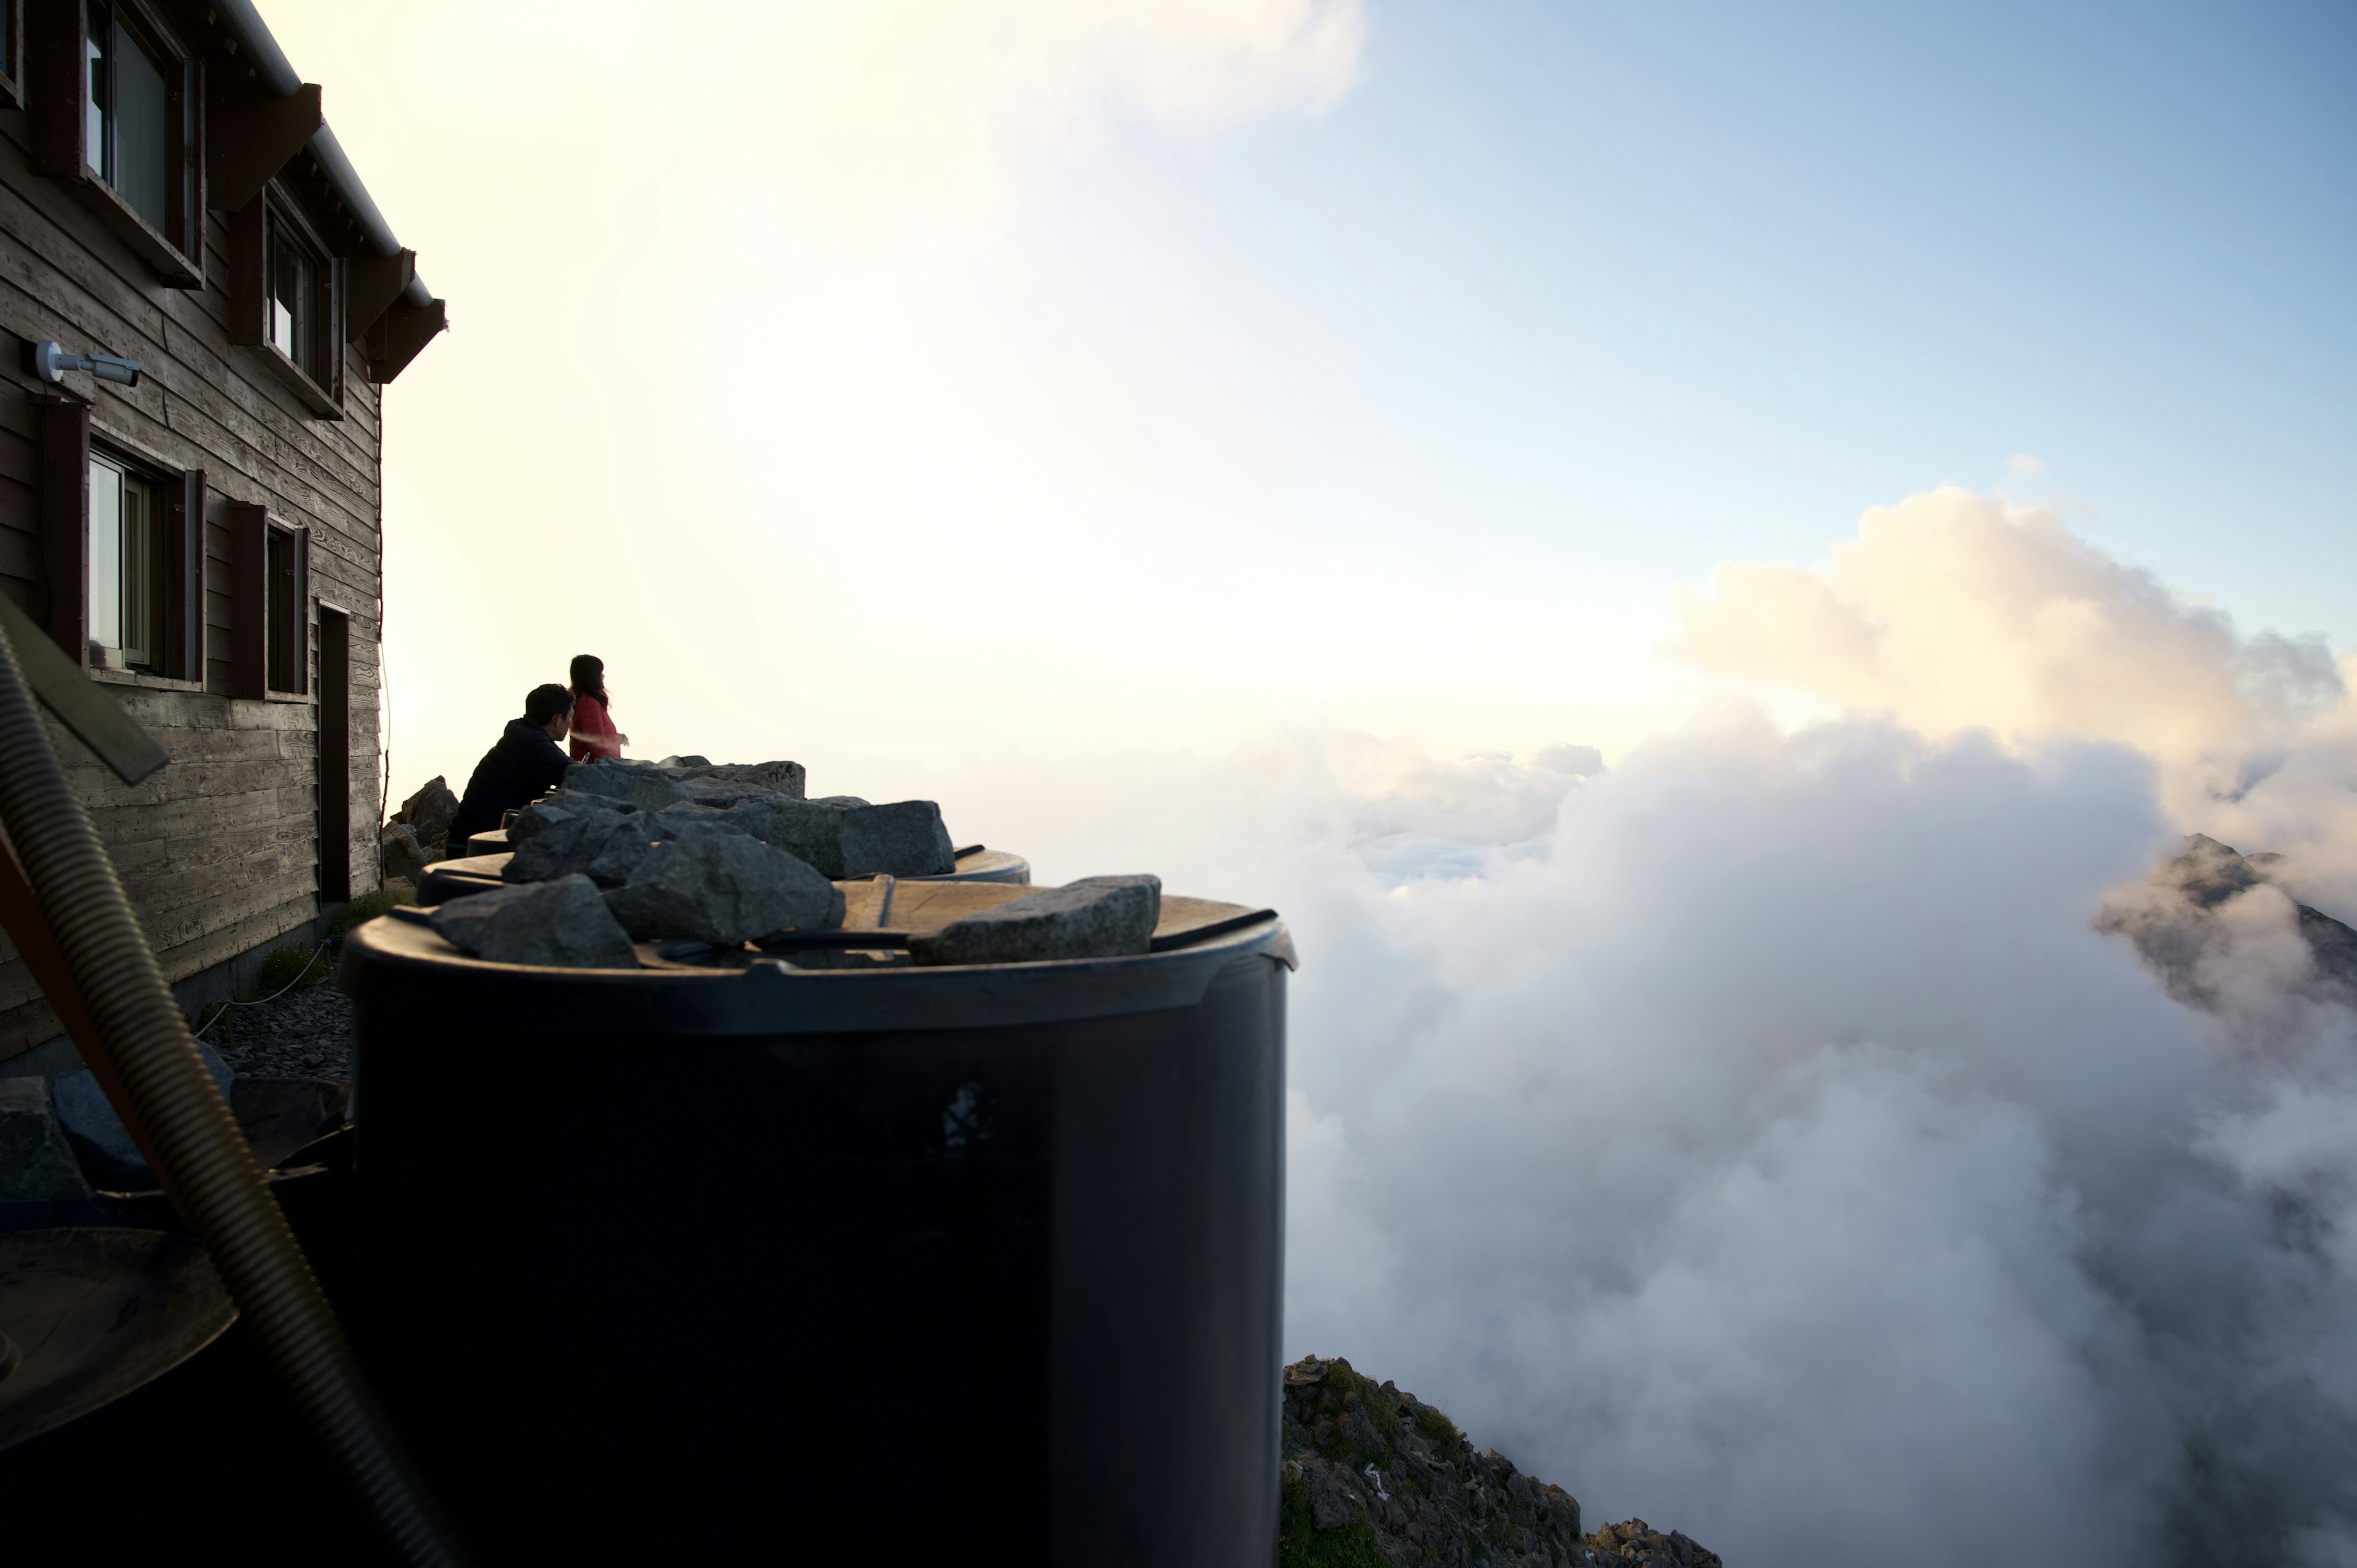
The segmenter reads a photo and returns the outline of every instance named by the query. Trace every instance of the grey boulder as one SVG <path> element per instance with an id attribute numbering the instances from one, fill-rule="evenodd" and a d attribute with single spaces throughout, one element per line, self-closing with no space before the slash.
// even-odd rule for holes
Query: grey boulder
<path id="1" fill-rule="evenodd" d="M 516 846 L 501 875 L 506 881 L 541 884 L 574 875 L 587 875 L 603 888 L 623 885 L 659 833 L 655 824 L 661 814 L 629 811 L 599 811 L 551 805 L 533 806 L 517 823 L 522 828 L 530 818 L 533 828 Z"/>
<path id="2" fill-rule="evenodd" d="M 672 769 L 711 767 L 709 759 L 701 756 L 693 754 L 682 755 L 674 754 L 660 760 L 653 765 L 659 768 Z"/>
<path id="3" fill-rule="evenodd" d="M 802 765 L 790 760 L 777 760 L 754 764 L 703 765 L 691 768 L 691 776 L 748 785 L 774 791 L 799 800 L 805 796 L 806 770 Z"/>
<path id="4" fill-rule="evenodd" d="M 741 802 L 798 800 L 766 786 L 748 781 L 709 778 L 691 778 L 680 785 L 685 800 L 718 810 L 725 810 Z"/>
<path id="5" fill-rule="evenodd" d="M 819 802 L 785 800 L 776 800 L 758 803 L 769 815 L 762 837 L 765 842 L 798 858 L 829 879 L 845 876 L 842 845 L 843 809 Z M 751 805 L 739 805 L 735 811 L 750 811 Z"/>
<path id="6" fill-rule="evenodd" d="M 839 838 L 845 877 L 878 874 L 899 876 L 943 875 L 955 870 L 954 848 L 936 802 L 910 800 L 881 805 L 855 807 L 844 811 Z"/>
<path id="7" fill-rule="evenodd" d="M 1151 875 L 1094 876 L 1029 895 L 913 938 L 909 945 L 913 961 L 920 965 L 980 964 L 1126 956 L 1146 952 L 1159 915 L 1160 879 Z"/>
<path id="8" fill-rule="evenodd" d="M 650 767 L 619 765 L 612 762 L 571 765 L 560 787 L 566 791 L 580 791 L 626 802 L 652 811 L 687 799 L 674 775 Z"/>
<path id="9" fill-rule="evenodd" d="M 573 968 L 636 968 L 637 961 L 630 940 L 587 875 L 576 873 L 549 881 L 495 889 L 451 901 L 436 908 L 429 920 L 436 932 L 466 953 L 494 962 Z"/>
<path id="10" fill-rule="evenodd" d="M 627 885 L 605 896 L 608 905 L 630 935 L 640 940 L 690 938 L 721 947 L 735 947 L 750 938 L 786 929 L 826 929 L 840 925 L 845 910 L 844 896 L 824 876 L 789 853 L 737 833 L 721 832 L 658 843 L 643 858 Z"/>
<path id="11" fill-rule="evenodd" d="M 404 801 L 402 811 L 392 820 L 413 826 L 420 843 L 430 849 L 444 843 L 462 804 L 458 797 L 450 789 L 445 778 L 437 775 Z"/>
<path id="12" fill-rule="evenodd" d="M 585 869 L 606 837 L 615 827 L 630 819 L 616 811 L 594 811 L 536 804 L 524 810 L 510 832 L 511 857 L 501 874 L 511 882 L 540 882 Z"/>
<path id="13" fill-rule="evenodd" d="M 739 820 L 735 810 L 689 802 L 666 807 L 644 817 L 645 827 L 655 841 L 691 837 L 712 832 L 746 832 L 748 826 L 762 820 L 757 815 Z"/>
<path id="14" fill-rule="evenodd" d="M 832 879 L 880 874 L 900 876 L 939 875 L 954 869 L 954 851 L 936 804 L 927 801 L 903 801 L 877 807 L 847 796 L 811 801 L 774 799 L 766 803 L 771 815 L 764 839 L 793 854 Z M 752 801 L 737 806 L 737 811 L 749 810 Z"/>
<path id="15" fill-rule="evenodd" d="M 134 1140 L 91 1071 L 85 1069 L 56 1077 L 51 1086 L 57 1120 L 68 1136 L 85 1174 L 95 1187 L 116 1189 L 150 1187 L 156 1185 Z M 233 1073 L 211 1046 L 200 1040 L 196 1047 L 225 1102 L 232 1090 Z"/>
<path id="16" fill-rule="evenodd" d="M 507 830 L 510 845 L 520 846 L 537 835 L 588 817 L 613 817 L 637 813 L 639 807 L 612 798 L 581 791 L 561 789 L 522 808 Z"/>
<path id="17" fill-rule="evenodd" d="M 388 823 L 380 832 L 381 865 L 383 875 L 389 878 L 402 878 L 414 884 L 428 863 L 428 856 L 414 830 L 406 823 Z"/>
<path id="18" fill-rule="evenodd" d="M 51 1109 L 48 1083 L 37 1076 L 0 1079 L 0 1201 L 37 1202 L 88 1199 L 91 1189 L 78 1167 L 67 1137 Z"/>

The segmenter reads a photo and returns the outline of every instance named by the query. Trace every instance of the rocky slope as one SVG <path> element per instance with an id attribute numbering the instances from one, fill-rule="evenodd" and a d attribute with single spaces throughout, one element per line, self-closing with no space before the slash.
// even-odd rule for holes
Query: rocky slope
<path id="1" fill-rule="evenodd" d="M 2314 1000 L 2357 1007 L 2357 929 L 2293 898 L 2276 885 L 2286 868 L 2285 856 L 2264 851 L 2244 855 L 2204 834 L 2188 837 L 2182 854 L 2160 865 L 2144 883 L 2115 895 L 2097 916 L 2096 929 L 2126 937 L 2175 999 L 2188 1005 L 2219 1013 L 2225 1004 L 2222 983 L 2237 969 L 2236 950 L 2255 934 L 2249 924 L 2226 918 L 2228 906 L 2247 897 L 2277 898 L 2309 954 L 2308 972 L 2288 977 L 2287 989 Z"/>
<path id="2" fill-rule="evenodd" d="M 1635 1519 L 1582 1534 L 1580 1504 L 1562 1487 L 1527 1477 L 1496 1451 L 1478 1452 L 1444 1412 L 1386 1382 L 1377 1385 L 1342 1360 L 1311 1357 L 1285 1369 L 1280 1568 L 1720 1568 L 1720 1559 L 1679 1532 L 1662 1532 Z"/>

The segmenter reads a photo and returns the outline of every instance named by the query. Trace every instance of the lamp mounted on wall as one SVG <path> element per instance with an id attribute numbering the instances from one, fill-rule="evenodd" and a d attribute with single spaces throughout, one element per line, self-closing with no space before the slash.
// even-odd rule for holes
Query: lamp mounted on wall
<path id="1" fill-rule="evenodd" d="M 138 384 L 141 369 L 139 360 L 102 354 L 77 355 L 65 352 L 56 340 L 36 342 L 31 350 L 32 370 L 40 379 L 53 384 L 61 383 L 67 371 L 89 371 L 100 379 L 134 388 Z"/>

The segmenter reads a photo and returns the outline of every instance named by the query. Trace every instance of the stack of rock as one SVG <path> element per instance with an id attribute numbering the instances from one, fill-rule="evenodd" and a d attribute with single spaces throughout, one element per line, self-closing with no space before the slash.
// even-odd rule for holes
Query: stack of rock
<path id="1" fill-rule="evenodd" d="M 1378 1385 L 1341 1360 L 1310 1357 L 1284 1369 L 1282 1500 L 1279 1568 L 1569 1568 L 1573 1565 L 1719 1568 L 1719 1559 L 1678 1532 L 1663 1535 L 1634 1520 L 1582 1536 L 1579 1503 L 1560 1487 L 1533 1479 L 1495 1451 L 1478 1452 L 1444 1412 L 1386 1382 Z"/>
<path id="2" fill-rule="evenodd" d="M 952 873 L 956 854 L 936 802 L 917 800 L 876 805 L 853 796 L 805 799 L 800 764 L 715 765 L 694 757 L 652 764 L 575 766 L 557 791 L 521 811 L 508 832 L 511 853 L 501 876 L 514 886 L 449 900 L 429 918 L 436 931 L 463 951 L 491 961 L 582 968 L 635 967 L 635 942 L 662 942 L 663 958 L 721 962 L 758 938 L 839 928 L 846 903 L 835 882 L 876 875 L 922 877 Z M 920 964 L 976 964 L 1145 953 L 1159 918 L 1159 879 L 1135 875 L 1092 878 L 1025 896 L 908 940 L 907 961 Z"/>
<path id="3" fill-rule="evenodd" d="M 921 800 L 877 804 L 851 795 L 806 799 L 804 767 L 792 761 L 715 765 L 703 757 L 677 756 L 656 763 L 610 760 L 571 767 L 558 789 L 518 812 L 508 831 L 507 887 L 450 899 L 428 917 L 436 931 L 467 954 L 494 961 L 577 968 L 637 967 L 636 943 L 662 942 L 663 961 L 742 961 L 747 942 L 789 931 L 806 933 L 841 927 L 846 901 L 834 883 L 871 876 L 927 877 L 953 874 L 957 856 L 937 803 Z M 1146 953 L 1159 917 L 1159 879 L 1134 875 L 1093 878 L 1037 892 L 908 939 L 907 962 L 969 965 Z M 438 855 L 457 805 L 439 778 L 414 795 L 387 831 L 387 875 L 414 875 Z"/>
<path id="4" fill-rule="evenodd" d="M 954 870 L 954 851 L 937 804 L 919 800 L 876 806 L 853 797 L 805 800 L 803 768 L 792 762 L 716 766 L 699 757 L 678 757 L 662 764 L 587 765 L 572 768 L 559 790 L 522 810 L 509 831 L 512 853 L 502 876 L 515 886 L 447 902 L 430 918 L 436 931 L 465 952 L 496 961 L 575 967 L 635 967 L 634 941 L 686 942 L 726 950 L 771 932 L 831 929 L 842 923 L 845 901 L 834 880 L 868 875 L 930 875 Z"/>
<path id="5" fill-rule="evenodd" d="M 425 865 L 445 856 L 447 849 L 447 834 L 459 809 L 460 800 L 449 788 L 445 778 L 437 775 L 404 801 L 404 805 L 380 832 L 380 847 L 383 875 L 414 884 Z"/>

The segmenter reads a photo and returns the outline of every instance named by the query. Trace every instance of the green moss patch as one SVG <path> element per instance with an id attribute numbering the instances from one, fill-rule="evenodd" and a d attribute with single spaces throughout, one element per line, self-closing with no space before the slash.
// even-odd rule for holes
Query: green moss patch
<path id="1" fill-rule="evenodd" d="M 1325 1531 L 1317 1530 L 1311 1515 L 1308 1478 L 1287 1480 L 1283 1484 L 1278 1547 L 1278 1568 L 1389 1568 L 1373 1525 L 1363 1521 Z"/>

